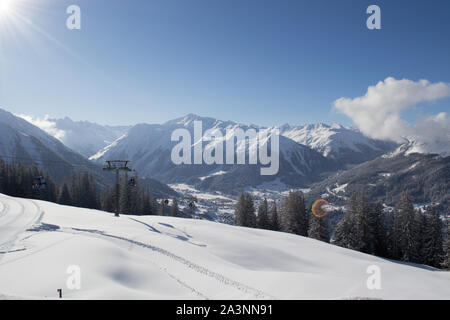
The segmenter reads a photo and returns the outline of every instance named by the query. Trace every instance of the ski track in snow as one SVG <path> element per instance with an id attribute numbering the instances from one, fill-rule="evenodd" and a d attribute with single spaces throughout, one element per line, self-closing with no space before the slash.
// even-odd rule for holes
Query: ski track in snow
<path id="1" fill-rule="evenodd" d="M 5 196 L 1 196 L 0 198 L 2 201 L 2 208 L 1 212 L 0 219 L 10 219 L 10 215 L 6 214 L 11 212 L 11 206 L 8 202 L 18 205 L 19 209 L 19 213 L 15 212 L 12 215 L 12 219 L 0 224 L 0 236 L 1 234 L 2 228 L 6 230 L 5 226 L 10 226 L 24 218 L 26 216 L 31 214 L 31 216 L 26 219 L 25 223 L 21 223 L 11 235 L 5 234 L 9 237 L 5 239 L 0 239 L 0 241 L 4 241 L 0 245 L 0 261 L 7 255 L 16 244 L 19 235 L 26 231 L 27 229 L 36 224 L 39 224 L 44 214 L 41 210 L 39 206 L 32 200 L 26 200 L 27 203 L 31 204 L 35 208 L 34 212 L 30 212 L 30 210 L 26 210 L 25 205 L 20 201 L 18 201 L 11 197 Z M 22 251 L 20 250 L 13 250 L 16 251 Z"/>
<path id="2" fill-rule="evenodd" d="M 276 298 L 260 290 L 256 289 L 237 281 L 231 279 L 219 273 L 210 270 L 184 258 L 162 248 L 116 235 L 108 234 L 102 231 L 85 229 L 72 228 L 69 229 L 79 233 L 87 233 L 102 237 L 105 237 L 118 240 L 125 241 L 134 245 L 148 249 L 170 258 L 184 265 L 190 269 L 206 276 L 212 278 L 221 283 L 232 287 L 246 294 L 250 294 L 256 299 L 268 299 L 275 300 Z M 206 297 L 193 288 L 188 286 L 179 279 L 169 274 L 172 277 L 184 286 L 190 289 L 195 293 L 201 296 Z"/>

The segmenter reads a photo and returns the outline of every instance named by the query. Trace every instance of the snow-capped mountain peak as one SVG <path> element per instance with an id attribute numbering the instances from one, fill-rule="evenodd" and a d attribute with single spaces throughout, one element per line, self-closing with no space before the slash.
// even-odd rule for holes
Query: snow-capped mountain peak
<path id="1" fill-rule="evenodd" d="M 281 134 L 301 144 L 306 145 L 319 152 L 326 157 L 337 159 L 354 154 L 359 159 L 369 152 L 369 158 L 375 154 L 380 155 L 386 151 L 392 149 L 394 144 L 383 142 L 369 138 L 363 135 L 359 130 L 348 128 L 336 123 L 329 125 L 322 123 L 311 124 L 299 126 L 293 126 L 285 125 L 280 127 Z"/>

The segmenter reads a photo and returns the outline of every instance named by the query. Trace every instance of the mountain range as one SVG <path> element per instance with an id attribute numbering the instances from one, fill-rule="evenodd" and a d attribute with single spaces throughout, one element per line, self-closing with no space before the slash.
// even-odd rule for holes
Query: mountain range
<path id="1" fill-rule="evenodd" d="M 100 176 L 101 167 L 106 160 L 126 159 L 131 161 L 131 167 L 139 172 L 140 177 L 163 182 L 158 185 L 166 194 L 174 192 L 164 184 L 184 183 L 201 190 L 235 195 L 248 188 L 289 190 L 295 188 L 310 188 L 309 198 L 328 197 L 338 203 L 363 186 L 374 199 L 386 198 L 387 204 L 394 204 L 403 190 L 409 189 L 418 202 L 431 202 L 448 203 L 450 162 L 445 144 L 439 155 L 412 141 L 399 145 L 392 142 L 372 139 L 363 135 L 359 130 L 337 124 L 284 125 L 270 128 L 249 124 L 243 124 L 190 114 L 161 124 L 149 124 L 143 123 L 132 126 L 104 126 L 86 121 L 74 121 L 69 118 L 59 119 L 47 119 L 57 131 L 44 131 L 21 118 L 1 109 L 0 116 L 0 129 L 3 134 L 0 140 L 0 152 L 4 157 L 37 159 L 55 175 L 61 179 L 67 169 L 72 169 L 74 164 L 93 170 Z M 271 176 L 261 176 L 260 171 L 261 165 L 212 164 L 176 165 L 171 161 L 171 150 L 179 142 L 171 141 L 171 135 L 177 129 L 184 128 L 194 137 L 194 121 L 202 121 L 203 133 L 210 129 L 222 132 L 253 129 L 260 132 L 275 128 L 279 129 L 279 157 L 280 161 L 278 174 Z M 236 149 L 244 147 L 237 142 Z M 58 166 L 51 165 L 56 158 Z M 192 140 L 192 146 L 199 142 Z M 255 147 L 251 140 L 250 148 Z M 431 150 L 436 151 L 435 144 Z"/>

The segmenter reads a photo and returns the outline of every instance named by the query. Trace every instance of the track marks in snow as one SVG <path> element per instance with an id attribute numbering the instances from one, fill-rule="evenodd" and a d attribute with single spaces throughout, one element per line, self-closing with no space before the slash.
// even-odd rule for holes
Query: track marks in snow
<path id="1" fill-rule="evenodd" d="M 72 228 L 75 232 L 88 233 L 103 237 L 124 241 L 140 247 L 146 248 L 163 255 L 173 260 L 182 264 L 188 268 L 207 277 L 211 278 L 221 283 L 232 287 L 244 293 L 252 296 L 256 299 L 274 299 L 276 298 L 260 290 L 256 289 L 237 281 L 231 279 L 219 273 L 210 270 L 184 258 L 164 249 L 148 244 L 123 237 L 105 233 L 103 231 L 84 229 Z"/>
<path id="2" fill-rule="evenodd" d="M 19 235 L 35 224 L 39 224 L 44 214 L 34 200 L 22 199 L 19 201 L 9 196 L 1 195 L 0 197 L 0 201 L 2 205 L 0 219 L 0 237 L 0 261 L 8 253 L 15 252 L 18 250 L 12 250 L 16 243 Z"/>

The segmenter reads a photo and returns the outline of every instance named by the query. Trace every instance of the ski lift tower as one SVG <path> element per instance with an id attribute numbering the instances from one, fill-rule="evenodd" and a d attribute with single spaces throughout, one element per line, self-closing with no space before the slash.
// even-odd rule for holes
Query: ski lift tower
<path id="1" fill-rule="evenodd" d="M 115 171 L 116 173 L 116 177 L 115 181 L 116 189 L 115 206 L 116 210 L 115 215 L 117 218 L 119 215 L 119 198 L 120 186 L 119 181 L 120 171 L 124 171 L 129 172 L 133 170 L 128 167 L 128 163 L 131 161 L 125 160 L 110 160 L 106 161 L 106 166 L 102 169 L 105 171 Z"/>

